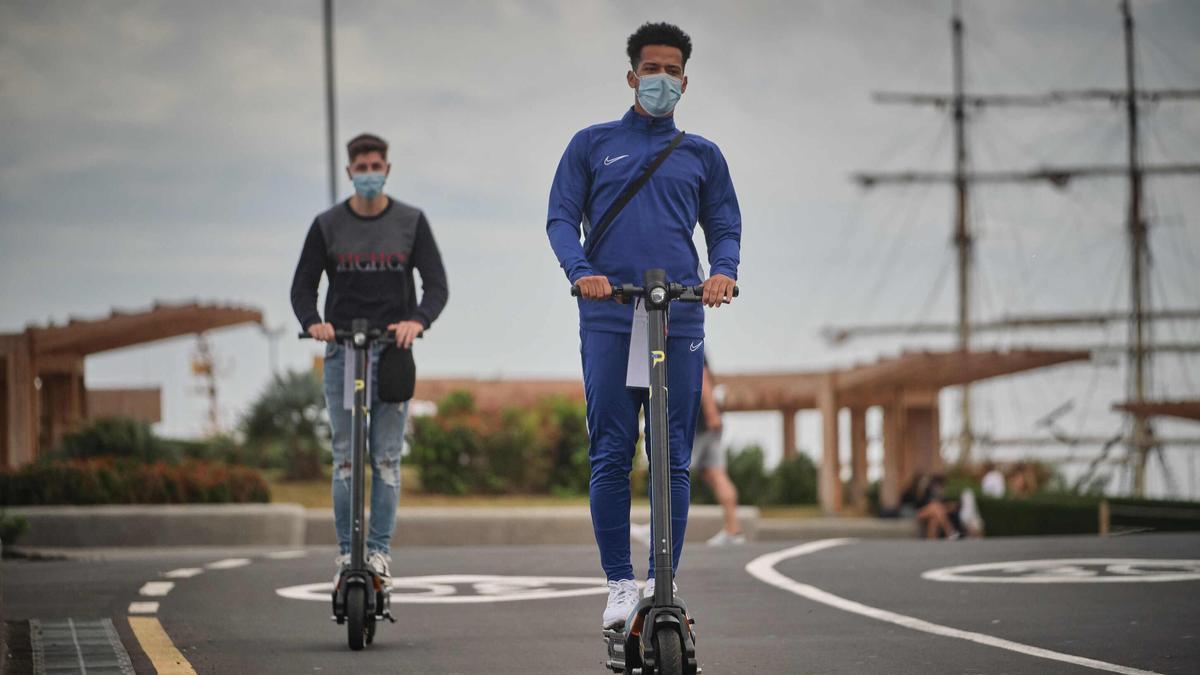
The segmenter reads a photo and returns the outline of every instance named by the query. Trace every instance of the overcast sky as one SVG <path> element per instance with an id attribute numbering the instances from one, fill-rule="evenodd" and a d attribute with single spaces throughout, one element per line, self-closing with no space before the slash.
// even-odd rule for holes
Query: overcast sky
<path id="1" fill-rule="evenodd" d="M 708 318 L 709 348 L 717 368 L 732 370 L 802 369 L 845 365 L 912 346 L 949 345 L 946 340 L 909 337 L 828 347 L 817 334 L 824 324 L 952 319 L 954 312 L 950 195 L 945 187 L 881 188 L 865 193 L 848 179 L 853 170 L 949 167 L 951 134 L 944 111 L 872 103 L 872 90 L 945 91 L 950 84 L 949 0 L 828 2 L 337 2 L 338 143 L 361 131 L 377 132 L 391 142 L 389 194 L 425 209 L 447 262 L 451 302 L 418 351 L 422 375 L 578 375 L 575 307 L 543 233 L 549 182 L 567 140 L 580 127 L 620 117 L 631 102 L 623 43 L 643 20 L 675 21 L 694 38 L 688 90 L 676 112 L 679 126 L 719 143 L 729 161 L 744 219 L 742 299 Z M 287 291 L 306 229 L 327 202 L 320 2 L 121 2 L 0 3 L 0 315 L 0 329 L 191 298 L 248 304 L 263 309 L 271 325 L 295 326 Z M 1121 180 L 1080 181 L 1063 192 L 1040 186 L 979 189 L 973 208 L 979 242 L 976 317 L 1034 311 L 1116 310 L 1128 306 Z M 1115 0 L 964 1 L 968 87 L 978 93 L 1122 85 L 1121 20 Z M 1120 110 L 1108 104 L 1076 104 L 1054 109 L 988 109 L 973 119 L 971 162 L 982 169 L 1122 161 L 1124 125 Z M 991 385 L 981 393 L 979 425 L 989 432 L 1029 435 L 1032 420 L 1073 397 L 1072 430 L 1111 433 L 1120 420 L 1105 411 L 1124 386 L 1120 367 L 1077 366 Z M 1194 176 L 1151 182 L 1156 307 L 1194 305 L 1200 290 L 1200 193 Z M 92 386 L 163 385 L 165 433 L 196 434 L 202 427 L 204 400 L 192 390 L 187 359 L 193 342 L 182 339 L 89 358 L 86 374 Z M 1142 78 L 1148 87 L 1200 87 L 1200 4 L 1189 0 L 1136 0 Z M 215 332 L 214 345 L 226 369 L 221 379 L 222 419 L 229 426 L 268 378 L 266 342 L 254 328 Z M 1148 161 L 1200 161 L 1200 105 L 1162 104 L 1147 112 Z M 1197 358 L 1164 357 L 1156 394 L 1197 395 Z M 1120 343 L 1120 328 L 1104 333 L 991 335 L 983 344 Z M 777 419 L 750 416 L 735 426 L 737 438 L 777 445 Z M 308 367 L 315 347 L 284 339 L 280 358 L 286 367 Z M 1171 326 L 1162 339 L 1198 341 L 1197 327 Z"/>

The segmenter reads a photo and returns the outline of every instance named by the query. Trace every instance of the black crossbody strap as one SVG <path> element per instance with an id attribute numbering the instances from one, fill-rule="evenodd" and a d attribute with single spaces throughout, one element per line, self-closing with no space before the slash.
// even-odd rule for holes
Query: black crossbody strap
<path id="1" fill-rule="evenodd" d="M 600 221 L 592 230 L 587 239 L 584 252 L 585 256 L 590 255 L 609 226 L 616 217 L 641 188 L 648 182 L 650 178 L 682 141 L 686 132 L 680 131 L 669 144 L 654 160 L 637 179 L 630 183 L 607 210 Z"/>

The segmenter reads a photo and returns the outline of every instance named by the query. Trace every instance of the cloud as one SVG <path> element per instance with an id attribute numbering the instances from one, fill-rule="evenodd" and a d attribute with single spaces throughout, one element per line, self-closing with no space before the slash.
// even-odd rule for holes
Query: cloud
<path id="1" fill-rule="evenodd" d="M 849 351 L 829 349 L 814 333 L 824 323 L 949 318 L 953 313 L 949 191 L 942 187 L 862 191 L 848 179 L 855 170 L 947 167 L 950 149 L 944 111 L 875 105 L 868 96 L 875 90 L 946 91 L 950 81 L 947 2 L 883 3 L 859 1 L 643 2 L 337 2 L 338 139 L 371 129 L 392 141 L 390 192 L 427 210 L 450 269 L 451 304 L 422 347 L 422 372 L 576 374 L 574 310 L 543 233 L 548 183 L 568 138 L 582 126 L 618 117 L 632 100 L 624 81 L 626 36 L 643 20 L 676 20 L 696 43 L 680 126 L 718 142 L 730 162 L 745 221 L 742 309 L 712 317 L 711 340 L 727 368 L 809 367 L 867 357 L 905 341 L 863 343 Z M 320 10 L 315 3 L 276 2 L 104 3 L 0 4 L 0 285 L 0 322 L 7 330 L 50 316 L 102 313 L 110 305 L 143 306 L 156 298 L 218 297 L 261 305 L 273 324 L 292 323 L 286 292 L 305 230 L 327 201 Z M 984 188 L 977 195 L 978 255 L 989 312 L 1111 306 L 1120 301 L 1123 185 L 1108 181 L 1073 185 L 1069 191 Z M 1120 83 L 1120 22 L 1113 3 L 966 2 L 968 81 L 972 90 L 1008 92 Z M 976 167 L 1013 168 L 1039 164 L 1121 161 L 1121 112 L 1102 105 L 1049 110 L 987 110 L 972 117 L 972 161 Z M 1145 81 L 1152 86 L 1200 85 L 1200 5 L 1180 0 L 1137 3 Z M 1162 105 L 1147 111 L 1149 160 L 1200 158 L 1200 118 L 1183 105 Z M 249 331 L 231 333 L 217 345 L 240 356 L 225 399 L 234 408 L 254 394 L 265 375 L 261 337 Z M 1157 270 L 1176 285 L 1195 281 L 1186 251 L 1200 251 L 1196 223 L 1187 219 L 1164 232 Z M 1200 211 L 1199 198 L 1187 183 L 1163 182 L 1152 188 L 1155 209 L 1184 216 Z M 100 361 L 89 377 L 118 379 L 135 357 L 118 354 Z M 169 428 L 196 431 L 194 409 L 168 407 Z M 284 343 L 284 363 L 307 366 L 308 347 Z M 183 347 L 152 352 L 160 372 L 170 372 Z"/>

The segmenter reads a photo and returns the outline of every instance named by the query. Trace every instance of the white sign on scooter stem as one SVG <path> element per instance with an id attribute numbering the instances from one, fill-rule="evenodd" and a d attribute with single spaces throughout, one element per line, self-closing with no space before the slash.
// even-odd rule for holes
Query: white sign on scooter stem
<path id="1" fill-rule="evenodd" d="M 648 314 L 642 298 L 636 298 L 631 329 L 629 351 L 627 367 L 627 377 L 626 386 L 632 388 L 649 388 L 649 356 L 648 333 Z"/>

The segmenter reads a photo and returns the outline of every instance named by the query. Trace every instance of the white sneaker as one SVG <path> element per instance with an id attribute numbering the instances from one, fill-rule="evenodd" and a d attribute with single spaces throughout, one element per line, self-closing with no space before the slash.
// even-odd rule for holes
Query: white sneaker
<path id="1" fill-rule="evenodd" d="M 642 596 L 648 598 L 653 597 L 655 588 L 655 578 L 650 578 L 646 584 Z M 673 582 L 672 585 L 673 593 L 678 593 L 678 588 L 677 584 Z"/>
<path id="2" fill-rule="evenodd" d="M 745 534 L 739 533 L 731 533 L 723 529 L 706 541 L 708 546 L 722 546 L 741 545 L 746 542 Z"/>
<path id="3" fill-rule="evenodd" d="M 368 555 L 367 564 L 375 574 L 386 579 L 390 579 L 390 565 L 391 559 L 390 555 L 380 551 L 373 551 Z"/>
<path id="4" fill-rule="evenodd" d="M 350 563 L 350 554 L 342 554 L 335 557 L 335 574 L 333 580 L 335 586 L 336 586 L 342 574 L 348 567 Z"/>
<path id="5" fill-rule="evenodd" d="M 638 587 L 634 580 L 608 581 L 609 593 L 608 602 L 603 614 L 602 627 L 606 629 L 623 626 L 627 617 L 637 604 L 638 600 Z"/>

